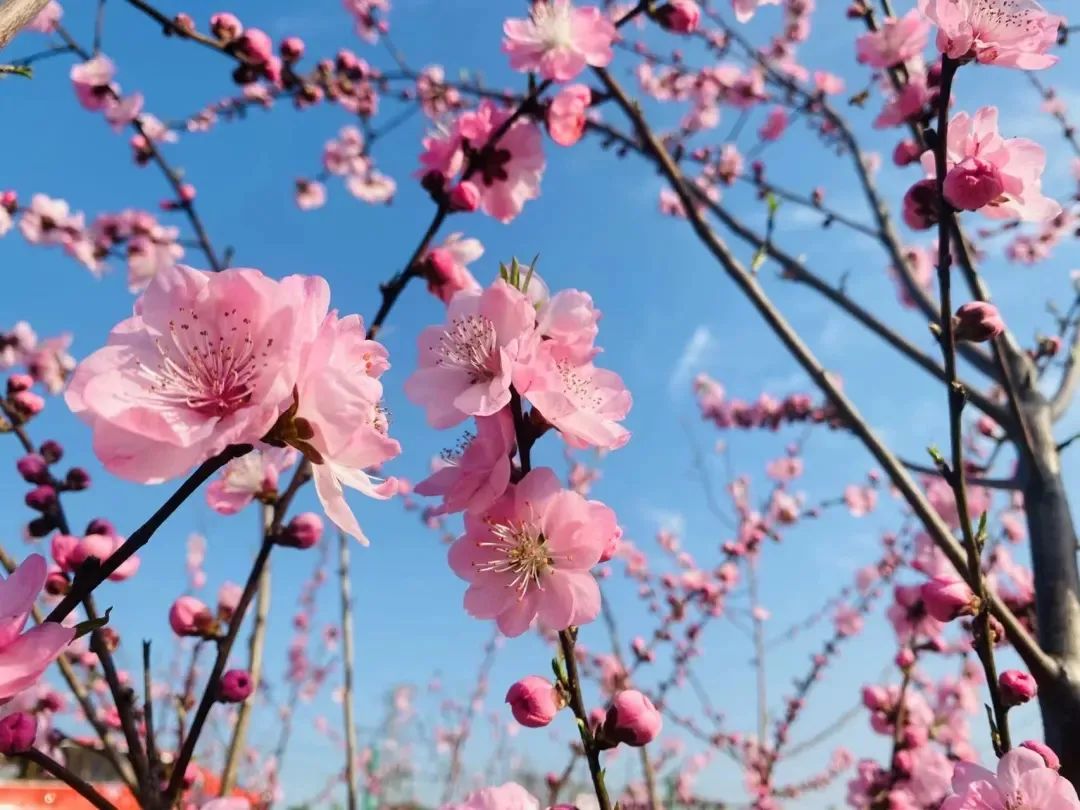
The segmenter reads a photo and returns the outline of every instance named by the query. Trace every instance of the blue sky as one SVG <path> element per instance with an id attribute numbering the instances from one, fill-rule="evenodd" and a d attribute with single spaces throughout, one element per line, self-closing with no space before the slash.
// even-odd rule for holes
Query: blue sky
<path id="1" fill-rule="evenodd" d="M 728 532 L 708 513 L 692 468 L 691 441 L 707 453 L 719 436 L 699 419 L 688 386 L 695 372 L 707 371 L 740 398 L 805 391 L 808 383 L 681 222 L 657 216 L 658 177 L 633 156 L 619 161 L 589 141 L 567 151 L 548 142 L 543 192 L 509 227 L 477 215 L 446 226 L 483 240 L 487 253 L 473 270 L 490 279 L 500 260 L 541 254 L 542 273 L 551 286 L 588 289 L 604 313 L 600 337 L 604 364 L 622 374 L 635 398 L 631 444 L 605 460 L 594 496 L 612 505 L 628 535 L 651 552 L 658 527 L 677 528 L 699 563 L 708 564 Z M 204 134 L 186 135 L 166 152 L 199 190 L 198 206 L 215 245 L 235 248 L 235 263 L 274 275 L 320 273 L 331 281 L 335 307 L 370 317 L 378 305 L 377 285 L 402 266 L 430 218 L 432 205 L 412 178 L 423 125 L 418 117 L 375 149 L 380 168 L 398 180 L 399 192 L 391 207 L 367 207 L 331 181 L 326 208 L 303 214 L 291 201 L 292 178 L 316 172 L 323 143 L 348 122 L 342 110 L 324 108 L 298 113 L 284 104 Z M 447 692 L 465 700 L 491 628 L 460 610 L 463 585 L 449 571 L 439 539 L 397 504 L 355 501 L 373 547 L 354 552 L 360 726 L 368 730 L 379 721 L 385 691 L 401 682 L 423 683 L 439 672 Z M 71 64 L 58 59 L 41 64 L 33 80 L 0 83 L 2 187 L 65 198 L 89 216 L 133 207 L 154 210 L 168 190 L 157 169 L 132 167 L 126 140 L 76 104 L 66 75 Z M 903 455 L 919 458 L 928 443 L 945 441 L 944 395 L 937 387 L 805 290 L 783 283 L 766 264 L 765 285 L 869 418 Z M 123 665 L 135 666 L 138 638 L 154 637 L 162 669 L 172 655 L 166 619 L 167 604 L 185 588 L 184 544 L 190 532 L 209 538 L 208 600 L 224 579 L 242 580 L 257 542 L 255 514 L 219 518 L 196 497 L 149 544 L 137 579 L 104 588 L 99 603 L 115 606 L 116 624 L 128 641 L 120 654 Z M 28 246 L 14 231 L 0 243 L 6 293 L 0 297 L 0 328 L 27 318 L 42 336 L 70 329 L 77 357 L 92 352 L 132 306 L 121 266 L 99 281 L 58 251 Z M 861 521 L 836 513 L 798 529 L 765 553 L 763 595 L 773 633 L 815 610 L 850 580 L 853 570 L 877 558 L 877 537 L 898 525 L 896 509 L 888 505 Z M 104 42 L 125 91 L 143 91 L 148 109 L 164 119 L 175 119 L 233 92 L 229 64 L 215 53 L 159 36 L 151 23 L 119 0 L 110 4 Z M 482 0 L 396 0 L 392 23 L 395 41 L 414 64 L 478 69 L 493 86 L 520 86 L 498 49 L 503 14 L 520 6 Z M 843 229 L 822 230 L 813 214 L 783 205 L 777 219 L 777 241 L 831 280 L 847 275 L 847 289 L 932 354 L 936 350 L 920 318 L 898 308 L 880 247 Z M 418 481 L 432 456 L 458 436 L 431 430 L 400 390 L 415 361 L 415 335 L 441 317 L 441 306 L 417 284 L 406 292 L 382 333 L 394 366 L 385 378 L 393 431 L 405 450 L 389 469 Z M 110 478 L 92 462 L 89 436 L 57 399 L 32 428 L 34 437 L 61 439 L 71 460 L 96 472 L 92 491 L 67 498 L 75 524 L 103 514 L 130 532 L 162 501 L 166 487 L 139 487 Z M 960 75 L 961 107 L 999 103 L 1004 132 L 1039 139 L 1052 150 L 1045 184 L 1052 194 L 1067 194 L 1075 187 L 1057 129 L 1018 72 L 971 68 Z M 984 269 L 1005 315 L 1023 340 L 1048 327 L 1045 300 L 1069 301 L 1076 249 L 1062 244 L 1051 261 L 1036 269 L 1008 265 L 992 250 Z M 300 35 L 313 55 L 350 47 L 377 65 L 390 64 L 382 50 L 359 41 L 337 2 L 241 2 L 232 10 L 275 36 Z M 848 161 L 823 153 L 799 122 L 789 137 L 764 153 L 771 179 L 802 191 L 824 184 L 830 205 L 867 221 Z M 833 678 L 820 687 L 793 737 L 806 738 L 855 701 L 855 687 L 879 676 L 892 646 L 879 617 L 845 652 Z M 752 728 L 750 645 L 738 629 L 721 621 L 711 626 L 699 675 L 728 713 L 731 728 Z M 823 430 L 809 440 L 804 488 L 811 501 L 836 496 L 847 482 L 864 479 L 872 461 L 852 440 Z M 289 798 L 296 801 L 320 789 L 335 753 L 311 725 L 319 714 L 340 722 L 326 689 L 302 714 L 284 776 Z M 802 51 L 806 65 L 842 74 L 852 91 L 866 84 L 868 72 L 854 63 L 851 24 L 826 0 L 815 14 L 816 40 Z M 274 680 L 284 664 L 292 608 L 316 555 L 284 550 L 275 556 L 269 667 Z M 533 637 L 509 641 L 498 653 L 486 708 L 510 719 L 498 698 L 521 675 L 547 672 L 550 653 Z M 797 433 L 724 435 L 738 468 L 760 480 L 763 462 L 780 455 Z M 820 644 L 824 624 L 770 656 L 772 708 Z M 573 724 L 561 716 L 554 732 L 519 734 L 514 745 L 539 771 L 560 767 Z M 23 485 L 13 471 L 0 477 L 0 499 L 13 506 L 0 517 L 0 540 L 22 554 Z M 652 630 L 621 571 L 606 585 L 625 635 Z M 707 796 L 738 798 L 740 774 L 717 764 L 699 782 Z M 849 113 L 871 148 L 890 154 L 895 134 L 870 132 L 877 101 Z M 839 737 L 860 755 L 882 753 L 860 717 Z M 766 220 L 762 204 L 738 187 L 726 198 L 758 228 Z M 93 28 L 89 4 L 70 4 L 63 22 L 84 42 Z M 785 781 L 824 767 L 828 745 L 791 763 Z M 1067 80 L 1077 61 L 1068 57 L 1046 76 L 1076 102 L 1080 94 Z M 885 165 L 880 182 L 895 201 L 914 177 Z M 26 33 L 4 51 L 5 60 L 39 49 L 41 37 Z M 489 747 L 481 730 L 468 748 L 469 762 L 484 767 Z M 582 642 L 596 650 L 606 647 L 601 626 L 585 628 Z M 540 454 L 562 470 L 559 441 L 549 438 Z M 328 621 L 336 614 L 336 595 L 327 588 L 320 608 Z M 613 70 L 632 87 L 627 54 L 619 54 Z M 778 12 L 765 8 L 754 30 L 770 31 Z M 689 711 L 696 704 L 688 693 L 673 702 Z M 751 146 L 756 121 L 745 129 L 741 147 Z M 188 9 L 202 26 L 212 9 Z M 1029 713 L 1019 721 L 1035 733 L 1038 719 Z M 735 115 L 727 110 L 719 132 L 726 133 Z M 12 464 L 19 453 L 12 439 L 5 456 Z M 1066 459 L 1070 481 L 1076 481 L 1076 461 Z M 618 780 L 629 757 L 610 768 Z M 300 505 L 316 507 L 309 492 Z"/>

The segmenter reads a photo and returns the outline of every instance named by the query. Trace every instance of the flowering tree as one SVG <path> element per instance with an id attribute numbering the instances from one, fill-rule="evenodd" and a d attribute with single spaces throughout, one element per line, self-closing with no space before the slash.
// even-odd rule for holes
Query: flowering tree
<path id="1" fill-rule="evenodd" d="M 1009 134 L 1019 113 L 1007 105 L 971 103 L 973 77 L 1022 75 L 1079 161 L 1080 146 L 1051 75 L 1070 41 L 1068 21 L 1032 0 L 855 1 L 817 9 L 811 0 L 582 2 L 538 0 L 496 13 L 506 65 L 520 86 L 501 90 L 468 69 L 455 81 L 442 66 L 417 67 L 392 39 L 390 0 L 346 0 L 365 51 L 310 54 L 298 35 L 274 37 L 225 10 L 204 18 L 125 0 L 145 34 L 173 39 L 178 53 L 207 52 L 236 94 L 175 120 L 152 115 L 141 92 L 125 92 L 107 48 L 105 0 L 99 0 L 84 38 L 56 1 L 7 0 L 0 12 L 3 53 L 1 92 L 70 60 L 70 90 L 82 110 L 128 136 L 133 163 L 158 170 L 169 191 L 159 216 L 132 207 L 92 218 L 35 189 L 5 189 L 0 197 L 0 236 L 58 248 L 95 275 L 122 262 L 136 303 L 97 349 L 74 361 L 68 336 L 41 341 L 23 320 L 0 338 L 7 383 L 0 427 L 23 448 L 16 465 L 34 516 L 25 533 L 49 553 L 4 562 L 0 751 L 66 782 L 93 805 L 221 809 L 276 802 L 297 703 L 341 672 L 344 761 L 313 805 L 325 804 L 343 780 L 347 804 L 410 802 L 417 783 L 447 807 L 496 808 L 555 806 L 576 785 L 575 805 L 709 806 L 694 781 L 721 756 L 735 762 L 754 808 L 795 804 L 845 778 L 849 805 L 861 808 L 1080 808 L 1080 571 L 1062 458 L 1072 440 L 1062 430 L 1080 375 L 1080 298 L 1055 307 L 1032 342 L 990 301 L 988 264 L 1057 265 L 1075 229 L 1075 176 L 1055 200 L 1047 144 Z M 561 290 L 540 258 L 480 264 L 485 247 L 469 231 L 488 221 L 511 227 L 538 200 L 548 164 L 594 141 L 611 161 L 635 160 L 660 177 L 659 206 L 745 298 L 818 391 L 745 403 L 704 373 L 693 382 L 702 416 L 721 430 L 806 427 L 808 432 L 765 467 L 766 491 L 720 447 L 727 487 L 712 488 L 715 459 L 694 455 L 708 507 L 731 531 L 717 558 L 700 562 L 667 530 L 651 556 L 624 534 L 616 509 L 587 495 L 598 474 L 582 453 L 613 454 L 630 443 L 628 373 L 600 355 L 600 316 L 585 273 Z M 199 208 L 206 194 L 175 163 L 189 140 L 286 101 L 302 113 L 339 119 L 316 172 L 294 182 L 295 206 L 317 218 L 337 178 L 364 204 L 389 204 L 406 182 L 424 192 L 434 209 L 402 265 L 379 286 L 371 320 L 333 310 L 328 280 L 238 267 Z M 445 702 L 437 731 L 418 725 L 411 688 L 398 687 L 376 736 L 361 748 L 356 719 L 349 537 L 368 546 L 373 505 L 348 491 L 419 510 L 416 496 L 441 499 L 421 511 L 424 524 L 448 534 L 448 569 L 464 582 L 464 612 L 496 626 L 470 700 Z M 895 498 L 897 526 L 880 538 L 880 556 L 800 627 L 831 619 L 832 629 L 778 712 L 768 705 L 766 610 L 760 592 L 766 545 L 842 506 L 857 520 L 875 511 L 882 493 Z M 262 510 L 255 560 L 207 605 L 202 540 L 188 546 L 189 591 L 159 605 L 189 662 L 155 683 L 155 650 L 146 642 L 138 680 L 114 661 L 124 617 L 99 611 L 95 597 L 103 583 L 154 577 L 140 559 L 160 528 L 199 491 L 219 515 Z M 938 385 L 941 429 L 925 460 L 904 458 L 883 439 L 777 302 L 784 283 L 856 324 Z M 887 676 L 861 692 L 871 729 L 888 743 L 885 758 L 838 748 L 825 766 L 787 781 L 783 767 L 814 746 L 789 739 L 813 689 L 885 596 L 895 647 Z M 487 735 L 495 749 L 475 791 L 465 790 L 466 751 L 498 646 L 533 631 L 554 656 L 505 692 L 515 723 L 533 730 L 572 714 L 569 765 L 540 779 L 533 761 L 495 777 L 511 746 L 502 718 Z M 67 517 L 67 496 L 91 486 L 83 466 L 60 472 L 63 447 L 30 438 L 47 407 L 72 411 L 106 473 L 141 486 L 175 481 L 173 494 L 126 536 L 100 517 L 79 534 Z M 405 308 L 419 280 L 446 311 L 418 334 L 400 391 L 432 430 L 471 429 L 416 487 L 388 471 L 404 449 L 387 415 L 390 319 Z M 263 672 L 271 598 L 270 561 L 288 549 L 323 549 L 294 620 L 281 727 L 274 746 L 252 741 L 253 711 L 270 678 Z M 753 648 L 757 710 L 752 733 L 729 728 L 711 699 L 704 628 L 719 617 L 738 622 L 741 597 Z M 890 269 L 901 307 L 865 304 L 802 249 L 786 212 L 793 209 Z M 878 469 L 814 501 L 798 492 L 806 434 L 827 429 L 856 440 Z M 324 515 L 336 530 L 341 609 L 313 661 L 310 625 L 328 562 Z M 413 178 L 392 178 L 375 152 L 419 113 L 428 129 Z M 784 181 L 765 156 L 816 150 L 831 168 L 808 193 Z M 125 791 L 113 796 L 79 775 L 62 743 L 69 738 L 103 758 Z M 40 679 L 53 663 L 79 703 L 83 735 L 51 728 L 61 704 Z M 651 618 L 619 614 L 600 586 L 615 571 L 626 573 Z M 843 47 L 848 73 L 825 72 L 803 57 L 819 27 Z M 1016 738 L 1009 712 L 1038 696 L 1045 739 Z M 638 778 L 616 785 L 608 763 L 636 748 Z M 683 715 L 668 694 L 691 683 L 703 705 L 699 717 Z M 222 704 L 234 705 L 222 746 L 206 734 Z M 513 235 L 522 255 L 535 256 L 550 236 L 522 231 Z M 434 778 L 413 746 L 432 746 L 446 764 Z M 294 503 L 310 481 L 321 511 L 296 513 Z M 558 446 L 572 459 L 566 476 L 544 461 Z M 874 148 L 890 147 L 897 194 Z M 234 648 L 248 618 L 251 626 L 245 665 Z M 673 726 L 695 743 L 689 751 L 662 737 Z M 1027 536 L 1030 570 L 1008 550 Z M 670 676 L 646 676 L 663 658 Z"/>

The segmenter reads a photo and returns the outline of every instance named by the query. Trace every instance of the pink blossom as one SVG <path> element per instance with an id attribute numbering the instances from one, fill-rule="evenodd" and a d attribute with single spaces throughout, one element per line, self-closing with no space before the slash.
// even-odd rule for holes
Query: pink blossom
<path id="1" fill-rule="evenodd" d="M 484 788 L 469 794 L 462 803 L 445 805 L 440 810 L 540 810 L 540 802 L 517 783 L 507 783 L 501 786 Z"/>
<path id="2" fill-rule="evenodd" d="M 70 570 L 75 571 L 88 559 L 92 557 L 102 561 L 108 559 L 123 543 L 123 538 L 114 535 L 101 533 L 90 533 L 81 539 L 70 551 L 67 558 L 67 564 Z M 118 582 L 126 580 L 137 573 L 141 564 L 140 558 L 135 554 L 126 560 L 109 576 L 109 580 Z M 56 559 L 56 550 L 54 546 L 53 553 Z M 61 564 L 58 558 L 57 563 Z"/>
<path id="3" fill-rule="evenodd" d="M 950 169 L 947 175 L 944 186 L 945 198 L 955 209 L 967 211 L 975 211 L 992 204 L 1001 197 L 1004 191 L 1004 180 L 996 166 L 978 158 L 967 158 Z"/>
<path id="4" fill-rule="evenodd" d="M 768 114 L 765 122 L 759 130 L 758 134 L 761 139 L 767 141 L 774 141 L 779 139 L 783 135 L 787 128 L 789 121 L 789 117 L 787 111 L 784 107 L 778 105 L 771 108 Z"/>
<path id="5" fill-rule="evenodd" d="M 930 25 L 921 13 L 915 8 L 900 18 L 889 18 L 883 21 L 878 30 L 860 35 L 856 41 L 856 57 L 859 62 L 877 68 L 889 68 L 906 62 L 920 55 L 925 47 L 929 37 Z"/>
<path id="6" fill-rule="evenodd" d="M 581 84 L 573 84 L 565 87 L 553 98 L 547 110 L 546 123 L 549 134 L 556 143 L 562 146 L 572 146 L 580 140 L 586 128 L 586 114 L 593 97 L 588 86 Z"/>
<path id="7" fill-rule="evenodd" d="M 421 176 L 435 171 L 448 181 L 458 177 L 468 167 L 471 171 L 468 181 L 479 195 L 479 206 L 491 216 L 503 222 L 509 222 L 520 212 L 526 201 L 537 197 L 545 164 L 542 148 L 542 135 L 535 124 L 526 120 L 518 120 L 493 144 L 489 142 L 494 134 L 510 117 L 512 113 L 485 100 L 477 109 L 464 112 L 447 128 L 431 135 L 423 140 L 424 152 L 420 158 L 422 166 Z M 465 146 L 477 151 L 470 162 L 467 158 Z"/>
<path id="8" fill-rule="evenodd" d="M 636 690 L 623 690 L 616 695 L 606 714 L 602 734 L 608 740 L 636 747 L 644 746 L 655 739 L 663 728 L 662 716 L 647 696 Z"/>
<path id="9" fill-rule="evenodd" d="M 460 92 L 456 89 L 447 85 L 444 70 L 440 65 L 432 65 L 423 69 L 417 79 L 417 94 L 424 112 L 429 118 L 435 119 L 460 106 L 461 102 Z"/>
<path id="10" fill-rule="evenodd" d="M 952 59 L 963 60 L 973 59 L 981 63 L 1031 70 L 1047 68 L 1057 63 L 1058 57 L 1046 53 L 1057 43 L 1058 28 L 1063 18 L 1048 13 L 1034 0 L 919 0 L 919 10 L 938 26 L 937 45 L 939 50 Z"/>
<path id="11" fill-rule="evenodd" d="M 949 127 L 947 156 L 950 173 L 959 164 L 971 166 L 967 161 L 974 158 L 988 165 L 998 172 L 1003 189 L 1002 194 L 978 210 L 986 216 L 995 219 L 1021 219 L 1027 221 L 1046 221 L 1061 214 L 1061 206 L 1055 201 L 1043 195 L 1041 187 L 1042 175 L 1046 165 L 1046 151 L 1035 142 L 1022 138 L 1002 139 L 998 129 L 998 109 L 994 107 L 982 107 L 973 118 L 963 111 L 953 118 Z M 923 157 L 923 164 L 929 176 L 935 175 L 933 154 L 927 152 Z"/>
<path id="12" fill-rule="evenodd" d="M 294 448 L 266 448 L 230 461 L 224 468 L 219 477 L 208 486 L 206 494 L 207 501 L 211 508 L 220 514 L 229 515 L 239 512 L 256 498 L 271 497 L 276 494 L 280 472 L 295 464 L 298 454 Z"/>
<path id="13" fill-rule="evenodd" d="M 559 630 L 593 621 L 600 611 L 600 591 L 590 569 L 597 564 L 607 544 L 618 529 L 613 511 L 599 502 L 588 501 L 572 491 L 562 489 L 555 474 L 548 468 L 533 470 L 481 515 L 465 514 L 465 533 L 450 547 L 449 564 L 457 575 L 471 584 L 463 600 L 467 613 L 479 619 L 495 619 L 500 630 L 507 636 L 521 636 L 537 616 L 547 629 Z"/>
<path id="14" fill-rule="evenodd" d="M 869 487 L 862 487 L 855 485 L 850 485 L 844 489 L 844 501 L 853 517 L 862 517 L 873 511 L 877 502 L 877 491 Z"/>
<path id="15" fill-rule="evenodd" d="M 50 0 L 25 27 L 24 30 L 47 34 L 54 32 L 63 14 L 62 6 L 55 0 Z"/>
<path id="16" fill-rule="evenodd" d="M 47 563 L 41 555 L 31 554 L 5 579 L 0 581 L 0 616 L 4 617 L 0 625 L 0 703 L 5 703 L 21 691 L 33 686 L 74 637 L 75 629 L 53 622 L 46 622 L 23 632 L 36 600 L 43 588 L 47 574 Z"/>
<path id="17" fill-rule="evenodd" d="M 326 200 L 326 188 L 321 182 L 303 179 L 298 179 L 295 184 L 295 198 L 297 206 L 302 210 L 312 210 L 322 207 Z"/>
<path id="18" fill-rule="evenodd" d="M 1024 808 L 1039 808 L 1043 810 L 1079 810 L 1080 804 L 1075 788 L 1054 769 L 1049 768 L 1041 755 L 1027 748 L 1019 747 L 1007 752 L 997 763 L 996 773 L 969 762 L 957 762 L 952 779 L 952 793 L 941 806 L 941 810 L 1008 810 Z"/>
<path id="19" fill-rule="evenodd" d="M 532 4 L 529 19 L 508 19 L 504 24 L 504 39 L 502 49 L 510 58 L 511 67 L 519 71 L 539 72 L 543 78 L 561 82 L 572 80 L 587 66 L 606 67 L 613 58 L 612 45 L 617 33 L 613 24 L 595 7 L 575 8 L 569 0 L 539 0 Z"/>
<path id="20" fill-rule="evenodd" d="M 752 19 L 757 9 L 764 5 L 780 5 L 783 0 L 731 0 L 737 21 L 745 23 Z"/>
<path id="21" fill-rule="evenodd" d="M 115 68 L 111 60 L 106 56 L 101 55 L 71 67 L 70 76 L 78 100 L 85 109 L 92 111 L 98 111 L 115 104 L 116 87 L 113 83 Z"/>
<path id="22" fill-rule="evenodd" d="M 108 470 L 130 480 L 148 483 L 175 477 L 234 443 L 254 442 L 263 437 L 288 404 L 296 372 L 292 332 L 300 311 L 312 294 L 309 283 L 296 275 L 277 283 L 252 269 L 230 269 L 214 274 L 178 265 L 156 275 L 136 304 L 133 316 L 112 329 L 107 345 L 80 363 L 64 396 L 70 408 L 92 428 L 95 452 Z"/>
<path id="23" fill-rule="evenodd" d="M 461 233 L 451 233 L 442 244 L 429 252 L 424 263 L 429 291 L 442 301 L 448 304 L 455 294 L 463 290 L 479 291 L 481 287 L 466 266 L 478 259 L 484 254 L 484 248 L 479 240 L 471 238 L 465 239 Z"/>
<path id="24" fill-rule="evenodd" d="M 505 702 L 510 704 L 513 716 L 522 725 L 529 728 L 538 728 L 546 726 L 552 721 L 563 703 L 560 694 L 549 680 L 536 675 L 523 678 L 512 685 L 506 694 Z"/>
<path id="25" fill-rule="evenodd" d="M 504 409 L 490 417 L 477 417 L 477 434 L 467 441 L 460 453 L 446 453 L 440 460 L 440 465 L 430 477 L 416 485 L 415 493 L 427 496 L 443 496 L 443 503 L 431 512 L 435 515 L 448 514 L 460 511 L 479 513 L 486 509 L 505 492 L 510 483 L 511 469 L 511 454 L 515 444 L 513 420 L 508 410 Z"/>
<path id="26" fill-rule="evenodd" d="M 814 72 L 813 76 L 815 88 L 820 92 L 826 95 L 837 95 L 843 93 L 846 86 L 846 84 L 843 78 L 834 74 L 824 71 L 819 70 Z"/>
<path id="27" fill-rule="evenodd" d="M 367 540 L 345 498 L 343 486 L 351 487 L 372 498 L 387 499 L 396 492 L 397 482 L 392 478 L 377 483 L 368 471 L 399 455 L 401 444 L 388 436 L 388 423 L 382 403 L 382 384 L 378 379 L 389 366 L 385 347 L 367 337 L 362 321 L 356 314 L 340 318 L 335 310 L 327 313 L 329 290 L 322 278 L 309 278 L 303 292 L 309 307 L 300 320 L 319 324 L 311 340 L 303 347 L 293 405 L 275 427 L 283 432 L 278 438 L 300 450 L 311 463 L 316 492 L 328 517 L 341 529 L 366 545 Z"/>
<path id="28" fill-rule="evenodd" d="M 501 279 L 482 292 L 464 291 L 457 293 L 448 305 L 446 325 L 429 327 L 420 334 L 418 342 L 420 352 L 419 367 L 405 383 L 405 391 L 410 400 L 426 408 L 429 425 L 436 428 L 452 427 L 471 415 L 490 417 L 510 403 L 510 385 L 519 367 L 531 361 L 538 338 L 535 328 L 535 310 L 527 297 Z"/>

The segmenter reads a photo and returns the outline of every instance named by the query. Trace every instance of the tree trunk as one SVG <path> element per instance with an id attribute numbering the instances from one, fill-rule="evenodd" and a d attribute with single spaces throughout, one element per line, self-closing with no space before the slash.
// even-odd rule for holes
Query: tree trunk
<path id="1" fill-rule="evenodd" d="M 1044 398 L 1035 393 L 1038 400 L 1021 403 L 1033 446 L 1033 458 L 1021 466 L 1021 472 L 1031 550 L 1039 640 L 1042 649 L 1058 661 L 1063 670 L 1056 683 L 1040 684 L 1040 703 L 1046 742 L 1058 753 L 1062 762 L 1061 773 L 1080 787 L 1080 574 L 1077 563 L 1077 539 L 1069 504 L 1061 474 L 1060 461 L 1053 434 L 1049 408 Z"/>

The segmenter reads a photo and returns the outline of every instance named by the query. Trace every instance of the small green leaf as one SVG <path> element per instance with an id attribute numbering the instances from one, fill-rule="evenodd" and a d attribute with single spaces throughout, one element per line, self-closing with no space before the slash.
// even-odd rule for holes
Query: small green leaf
<path id="1" fill-rule="evenodd" d="M 108 608 L 103 616 L 96 619 L 83 621 L 75 625 L 75 634 L 74 638 L 77 639 L 89 634 L 108 625 L 112 608 Z"/>
<path id="2" fill-rule="evenodd" d="M 33 72 L 32 67 L 25 65 L 0 65 L 0 75 L 8 74 L 21 76 L 25 78 L 32 78 Z"/>

